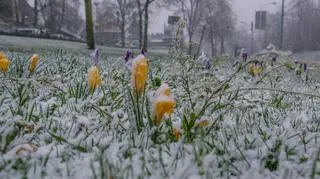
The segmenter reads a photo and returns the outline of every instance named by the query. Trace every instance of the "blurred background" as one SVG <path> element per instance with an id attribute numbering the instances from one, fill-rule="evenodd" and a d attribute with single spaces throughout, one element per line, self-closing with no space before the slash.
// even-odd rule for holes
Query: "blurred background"
<path id="1" fill-rule="evenodd" d="M 188 53 L 197 55 L 203 52 L 215 56 L 227 53 L 237 56 L 241 48 L 246 48 L 251 54 L 266 48 L 271 43 L 278 49 L 291 51 L 295 53 L 309 53 L 316 54 L 320 47 L 320 26 L 319 22 L 320 16 L 320 4 L 318 0 L 200 0 L 91 0 L 91 5 L 94 34 L 94 43 L 98 45 L 123 48 L 143 48 L 169 50 L 177 35 L 178 28 L 182 21 L 186 23 L 180 35 L 182 46 Z M 13 36 L 21 36 L 64 40 L 80 42 L 85 42 L 87 38 L 85 7 L 86 0 L 0 0 L 0 35 Z"/>

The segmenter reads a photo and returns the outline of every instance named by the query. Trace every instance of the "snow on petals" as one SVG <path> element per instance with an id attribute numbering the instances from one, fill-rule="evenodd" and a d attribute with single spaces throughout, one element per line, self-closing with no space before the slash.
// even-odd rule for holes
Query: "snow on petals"
<path id="1" fill-rule="evenodd" d="M 88 82 L 90 91 L 93 93 L 97 86 L 101 86 L 101 80 L 99 70 L 96 66 L 91 67 L 88 71 Z"/>
<path id="2" fill-rule="evenodd" d="M 148 70 L 149 72 L 147 60 L 145 56 L 143 55 L 139 55 L 133 60 L 132 65 L 132 74 L 131 79 L 132 85 L 137 94 L 139 94 L 144 91 L 145 84 L 148 76 Z"/>
<path id="3" fill-rule="evenodd" d="M 156 95 L 154 99 L 152 107 L 153 119 L 155 125 L 158 126 L 159 126 L 163 119 L 165 115 L 169 115 L 173 113 L 176 103 L 175 99 L 174 98 L 170 96 L 170 89 L 168 85 L 166 84 L 164 84 L 160 86 L 155 95 Z"/>

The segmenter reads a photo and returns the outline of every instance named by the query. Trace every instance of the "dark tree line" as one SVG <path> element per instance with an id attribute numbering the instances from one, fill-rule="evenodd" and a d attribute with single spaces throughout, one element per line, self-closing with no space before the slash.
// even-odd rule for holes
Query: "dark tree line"
<path id="1" fill-rule="evenodd" d="M 292 0 L 290 3 L 286 4 L 285 9 L 284 34 L 284 38 L 283 47 L 287 50 L 291 50 L 295 52 L 306 51 L 312 51 L 320 49 L 320 33 L 319 35 L 320 27 L 319 21 L 320 19 L 320 2 L 316 0 Z M 268 23 L 263 44 L 263 45 L 267 45 L 268 43 L 272 43 L 280 47 L 280 18 L 281 14 L 280 11 L 273 14 L 268 15 Z"/>
<path id="2" fill-rule="evenodd" d="M 204 45 L 209 43 L 212 55 L 223 54 L 226 50 L 226 46 L 229 46 L 234 29 L 234 17 L 230 3 L 230 0 L 104 0 L 98 5 L 102 7 L 94 9 L 97 1 L 93 0 L 34 0 L 33 9 L 33 21 L 32 23 L 34 27 L 46 27 L 49 31 L 54 32 L 62 28 L 74 33 L 78 34 L 79 30 L 86 24 L 86 33 L 89 48 L 94 48 L 94 30 L 100 26 L 102 29 L 107 17 L 116 17 L 120 33 L 119 39 L 122 47 L 125 47 L 129 37 L 129 29 L 131 34 L 138 37 L 138 48 L 143 48 L 146 52 L 148 49 L 150 26 L 150 15 L 158 8 L 168 7 L 186 21 L 185 34 L 187 36 L 186 40 L 187 44 L 185 48 L 188 53 L 193 54 L 199 54 Z M 23 22 L 23 9 L 20 5 L 19 1 L 23 1 L 27 2 L 28 0 L 1 0 L 0 9 L 10 5 L 10 3 L 16 3 L 19 5 L 5 14 L 11 14 L 15 11 L 19 15 L 16 20 L 18 24 Z M 80 10 L 81 4 L 84 4 L 85 22 L 81 19 Z"/>

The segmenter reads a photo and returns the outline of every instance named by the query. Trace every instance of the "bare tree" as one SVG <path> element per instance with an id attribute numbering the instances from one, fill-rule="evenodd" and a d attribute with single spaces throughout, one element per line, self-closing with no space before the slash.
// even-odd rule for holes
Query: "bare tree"
<path id="1" fill-rule="evenodd" d="M 208 28 L 207 37 L 208 35 L 209 42 L 211 45 L 211 51 L 212 55 L 217 55 L 216 50 L 220 45 L 220 54 L 224 53 L 225 51 L 225 39 L 231 36 L 233 29 L 234 24 L 233 19 L 233 15 L 231 6 L 229 1 L 227 0 L 206 0 L 205 3 L 205 7 L 204 9 L 206 16 L 205 20 L 207 24 Z M 218 46 L 217 42 L 221 42 Z"/>
<path id="2" fill-rule="evenodd" d="M 283 44 L 285 49 L 288 49 L 296 52 L 303 51 L 320 50 L 320 37 L 319 32 L 320 26 L 318 22 L 320 18 L 320 5 L 319 1 L 315 0 L 293 0 L 287 4 L 285 15 L 284 28 L 284 40 Z M 279 39 L 280 33 L 279 25 L 280 17 L 280 11 L 275 14 L 269 15 L 269 20 L 267 28 L 266 37 L 270 39 L 270 37 Z M 272 41 L 280 46 L 279 40 L 274 40 Z"/>
<path id="3" fill-rule="evenodd" d="M 14 0 L 12 1 L 14 8 L 13 13 L 14 11 L 16 23 L 20 23 L 20 5 L 19 0 Z"/>
<path id="4" fill-rule="evenodd" d="M 216 23 L 217 23 L 216 16 L 212 15 L 214 14 L 209 14 L 211 15 L 208 15 L 206 19 L 208 28 L 208 32 L 207 34 L 208 38 L 206 39 L 208 39 L 211 46 L 211 55 L 214 56 L 216 55 L 216 39 L 218 32 L 217 34 Z"/>
<path id="5" fill-rule="evenodd" d="M 148 49 L 148 36 L 149 20 L 149 9 L 150 5 L 156 0 L 146 0 L 145 4 L 144 5 L 144 17 L 145 15 L 144 20 L 144 43 L 143 48 L 147 53 Z"/>
<path id="6" fill-rule="evenodd" d="M 139 19 L 139 46 L 141 49 L 143 45 L 144 50 L 147 51 L 148 45 L 148 37 L 149 19 L 149 9 L 151 4 L 157 0 L 136 0 L 137 7 L 138 11 Z M 144 18 L 143 20 L 143 16 L 144 14 Z"/>
<path id="7" fill-rule="evenodd" d="M 38 8 L 38 0 L 34 0 L 34 19 L 33 26 L 36 27 L 37 27 L 38 23 L 38 11 L 39 13 Z"/>
<path id="8" fill-rule="evenodd" d="M 11 19 L 13 14 L 12 3 L 14 2 L 6 1 L 0 1 L 0 16 L 3 18 L 7 19 Z"/>
<path id="9" fill-rule="evenodd" d="M 290 16 L 291 18 L 287 19 L 288 27 L 286 35 L 286 40 L 285 44 L 287 44 L 287 48 L 297 51 L 318 50 L 320 46 L 319 45 L 319 36 L 318 30 L 320 27 L 316 22 L 319 21 L 319 5 L 316 0 L 293 0 L 292 2 Z"/>
<path id="10" fill-rule="evenodd" d="M 220 54 L 226 53 L 225 52 L 225 41 L 226 37 L 230 36 L 234 28 L 233 26 L 234 24 L 233 19 L 233 15 L 231 5 L 229 0 L 217 0 L 217 23 L 218 27 L 216 27 L 218 31 L 218 33 L 220 40 Z"/>
<path id="11" fill-rule="evenodd" d="M 60 28 L 62 24 L 64 24 L 65 19 L 66 5 L 66 0 L 62 0 L 62 12 L 60 16 L 61 17 L 60 20 L 61 18 L 60 24 Z"/>
<path id="12" fill-rule="evenodd" d="M 121 43 L 122 47 L 125 47 L 126 37 L 126 26 L 128 21 L 128 17 L 131 13 L 131 11 L 130 7 L 133 6 L 133 1 L 131 0 L 116 0 L 117 2 L 117 6 L 120 18 L 119 20 L 120 20 L 121 39 Z"/>
<path id="13" fill-rule="evenodd" d="M 201 54 L 200 53 L 201 48 L 204 40 L 205 34 L 207 30 L 207 24 L 203 24 L 205 25 L 202 25 L 202 29 L 200 33 L 200 40 L 199 45 L 197 51 L 197 55 Z"/>
<path id="14" fill-rule="evenodd" d="M 203 11 L 200 9 L 201 5 L 201 0 L 187 0 L 189 1 L 183 0 L 176 0 L 179 7 L 184 18 L 185 19 L 187 20 L 188 26 L 187 24 L 188 38 L 188 51 L 191 55 L 192 49 L 192 43 L 193 37 L 198 26 L 203 16 Z"/>
<path id="15" fill-rule="evenodd" d="M 78 7 L 80 6 L 80 4 L 79 0 L 66 0 L 65 2 L 64 13 L 64 17 L 63 22 L 59 22 L 61 23 L 61 27 L 67 30 L 76 34 L 85 24 L 84 19 L 81 17 L 80 10 Z"/>
<path id="16" fill-rule="evenodd" d="M 44 15 L 44 9 L 51 3 L 52 3 L 51 1 L 47 0 L 34 0 L 34 9 L 33 7 L 34 19 L 33 26 L 36 27 L 38 26 L 39 16 L 40 13 L 42 12 Z"/>
<path id="17" fill-rule="evenodd" d="M 142 0 L 136 0 L 138 12 L 139 22 L 139 48 L 142 48 L 143 38 L 143 13 Z"/>

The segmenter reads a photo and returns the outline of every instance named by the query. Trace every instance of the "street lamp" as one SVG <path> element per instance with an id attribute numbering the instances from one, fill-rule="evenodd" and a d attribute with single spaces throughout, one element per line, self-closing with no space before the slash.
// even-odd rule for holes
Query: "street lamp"
<path id="1" fill-rule="evenodd" d="M 280 50 L 284 49 L 283 48 L 283 41 L 284 27 L 284 10 L 285 10 L 284 8 L 285 0 L 282 0 L 281 15 L 281 20 L 280 35 L 280 45 L 279 43 L 280 47 Z"/>

